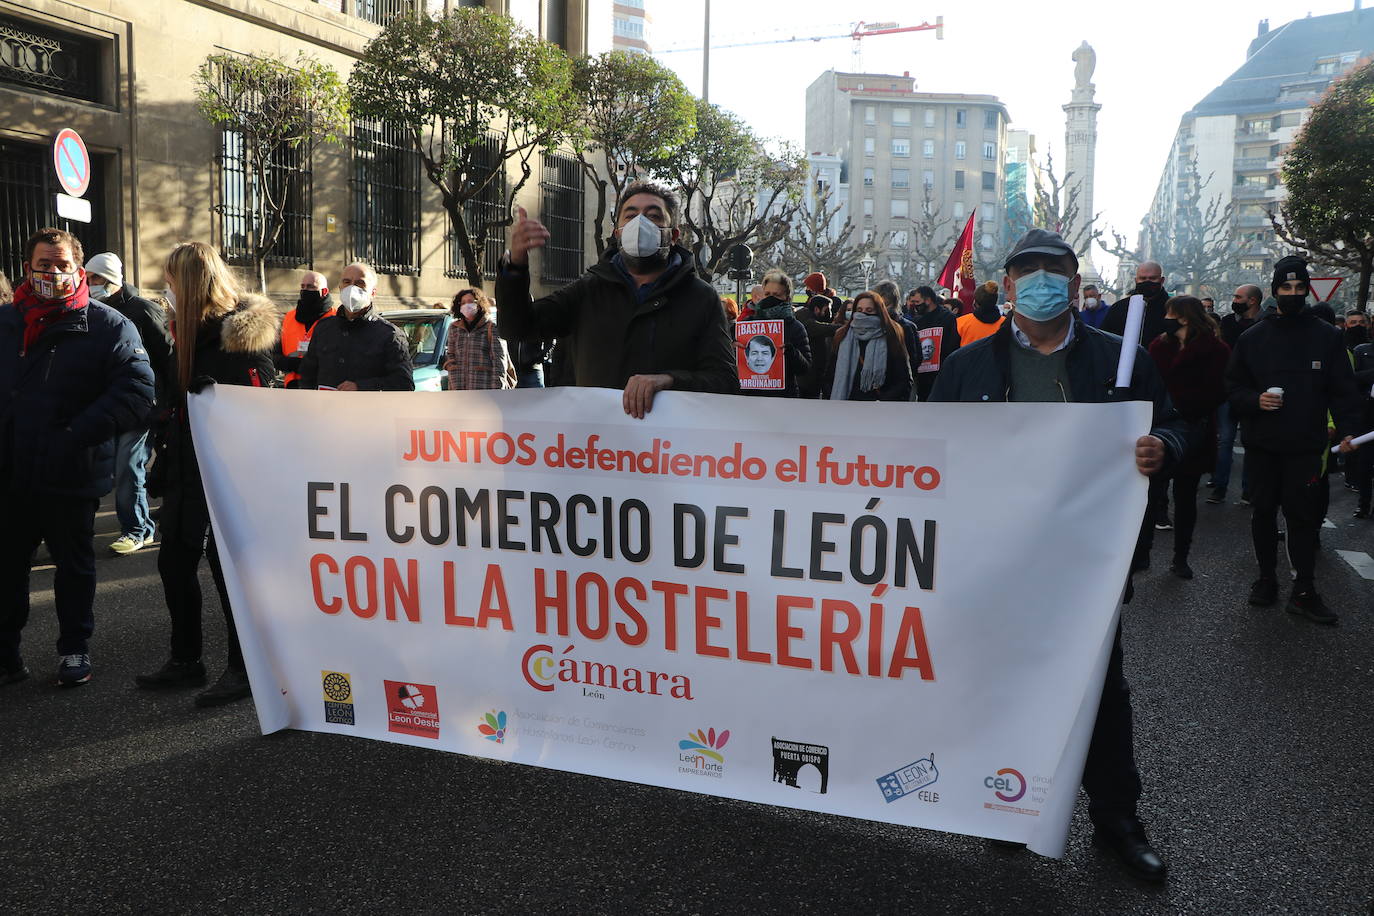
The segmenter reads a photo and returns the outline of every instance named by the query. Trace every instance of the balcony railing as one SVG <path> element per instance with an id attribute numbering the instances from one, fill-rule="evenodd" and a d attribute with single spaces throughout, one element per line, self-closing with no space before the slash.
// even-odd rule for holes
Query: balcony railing
<path id="1" fill-rule="evenodd" d="M 1268 198 L 1273 188 L 1248 185 L 1238 185 L 1233 188 L 1232 197 L 1235 200 L 1262 200 Z"/>
<path id="2" fill-rule="evenodd" d="M 1234 166 L 1237 171 L 1245 171 L 1268 170 L 1270 167 L 1269 163 L 1272 161 L 1267 156 L 1263 157 L 1241 158 L 1235 160 Z"/>

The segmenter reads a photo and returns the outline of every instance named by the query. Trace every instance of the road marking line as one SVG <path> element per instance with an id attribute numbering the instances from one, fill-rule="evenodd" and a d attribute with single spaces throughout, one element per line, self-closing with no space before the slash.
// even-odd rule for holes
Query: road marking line
<path id="1" fill-rule="evenodd" d="M 1335 551 L 1364 578 L 1374 580 L 1374 558 L 1365 552 L 1344 550 Z"/>

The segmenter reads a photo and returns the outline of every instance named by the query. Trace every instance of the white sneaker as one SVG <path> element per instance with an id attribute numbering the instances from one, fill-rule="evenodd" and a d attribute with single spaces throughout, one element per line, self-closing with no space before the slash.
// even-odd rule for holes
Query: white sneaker
<path id="1" fill-rule="evenodd" d="M 130 554 L 139 550 L 144 546 L 145 542 L 142 538 L 136 535 L 125 534 L 113 542 L 110 546 L 111 551 L 117 554 L 124 555 Z"/>

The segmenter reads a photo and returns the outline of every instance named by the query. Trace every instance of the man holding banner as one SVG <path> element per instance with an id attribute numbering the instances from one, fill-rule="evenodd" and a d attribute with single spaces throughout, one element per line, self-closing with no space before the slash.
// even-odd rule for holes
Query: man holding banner
<path id="1" fill-rule="evenodd" d="M 1017 303 L 1013 316 L 995 334 L 952 353 L 929 398 L 936 402 L 1093 402 L 1147 400 L 1154 405 L 1152 429 L 1136 441 L 1136 466 L 1142 474 L 1153 475 L 1184 454 L 1186 439 L 1183 423 L 1171 406 L 1163 381 L 1142 349 L 1136 356 L 1129 390 L 1113 386 L 1122 347 L 1121 339 L 1086 326 L 1071 307 L 1081 281 L 1076 254 L 1056 232 L 1033 228 L 1019 241 L 1005 264 L 1004 286 L 1008 299 Z M 1113 850 L 1132 873 L 1148 880 L 1164 880 L 1168 867 L 1151 845 L 1136 812 L 1141 786 L 1134 756 L 1130 691 L 1123 674 L 1120 625 L 1118 621 L 1083 776 L 1097 841 Z"/>

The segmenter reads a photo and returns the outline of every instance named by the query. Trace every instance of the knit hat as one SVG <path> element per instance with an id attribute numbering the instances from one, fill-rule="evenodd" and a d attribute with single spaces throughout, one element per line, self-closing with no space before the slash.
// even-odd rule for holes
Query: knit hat
<path id="1" fill-rule="evenodd" d="M 96 274 L 105 278 L 115 285 L 123 286 L 123 264 L 115 254 L 107 252 L 95 255 L 86 261 L 84 267 L 88 274 Z"/>
<path id="2" fill-rule="evenodd" d="M 1271 288 L 1271 294 L 1277 296 L 1279 288 L 1283 283 L 1292 280 L 1301 281 L 1310 291 L 1310 277 L 1307 267 L 1307 262 L 1301 257 L 1294 255 L 1290 255 L 1279 260 L 1275 265 Z"/>
<path id="3" fill-rule="evenodd" d="M 804 287 L 810 293 L 815 294 L 820 293 L 826 288 L 827 284 L 826 278 L 824 274 L 820 272 L 812 272 L 805 277 L 804 282 Z"/>

